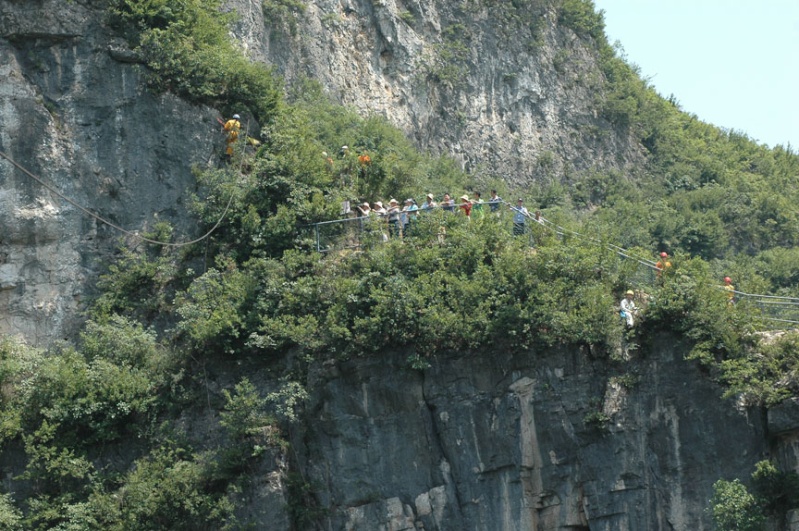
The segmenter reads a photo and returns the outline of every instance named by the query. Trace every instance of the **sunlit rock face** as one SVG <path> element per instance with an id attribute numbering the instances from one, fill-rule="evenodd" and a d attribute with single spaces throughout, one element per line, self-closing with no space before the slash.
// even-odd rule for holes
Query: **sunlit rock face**
<path id="1" fill-rule="evenodd" d="M 0 162 L 0 332 L 18 335 L 33 344 L 45 344 L 73 332 L 81 308 L 98 274 L 119 240 L 130 236 L 92 217 L 84 209 L 126 230 L 139 233 L 160 219 L 171 221 L 181 234 L 195 231 L 184 208 L 187 193 L 193 185 L 191 165 L 207 163 L 213 156 L 218 127 L 212 110 L 197 108 L 171 96 L 156 97 L 147 92 L 134 54 L 102 24 L 105 18 L 101 3 L 81 2 L 35 1 L 31 2 L 3 2 L 0 11 L 0 148 L 5 155 Z"/>
<path id="2" fill-rule="evenodd" d="M 261 6 L 280 3 L 255 0 L 230 0 L 240 16 L 236 34 L 251 57 L 276 66 L 289 82 L 305 77 L 319 80 L 335 100 L 351 106 L 363 114 L 380 114 L 405 131 L 423 149 L 454 156 L 468 170 L 488 176 L 497 176 L 519 185 L 537 181 L 568 179 L 569 173 L 594 168 L 623 170 L 642 160 L 638 146 L 631 142 L 627 130 L 614 128 L 600 116 L 603 76 L 598 70 L 595 46 L 558 23 L 558 13 L 548 2 L 531 1 L 518 11 L 510 2 L 454 2 L 442 0 L 310 0 L 304 12 L 275 19 L 275 11 Z"/>

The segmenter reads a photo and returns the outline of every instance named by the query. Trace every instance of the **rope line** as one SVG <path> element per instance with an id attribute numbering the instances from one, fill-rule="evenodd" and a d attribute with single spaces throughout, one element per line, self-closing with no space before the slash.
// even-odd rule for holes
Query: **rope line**
<path id="1" fill-rule="evenodd" d="M 202 241 L 210 236 L 219 226 L 227 214 L 232 203 L 233 194 L 230 195 L 228 202 L 221 216 L 211 229 L 203 235 L 193 240 L 175 243 L 165 242 L 151 239 L 126 229 L 94 213 L 63 194 L 48 184 L 11 158 L 9 155 L 0 150 L 0 155 L 22 172 L 35 181 L 44 188 L 59 197 L 95 220 L 129 236 L 151 244 L 176 248 L 191 245 Z"/>
<path id="2" fill-rule="evenodd" d="M 578 238 L 597 244 L 605 246 L 624 258 L 632 260 L 644 266 L 657 271 L 661 270 L 654 261 L 632 255 L 629 250 L 611 243 L 604 243 L 597 239 L 563 227 L 541 216 L 537 218 L 528 212 L 525 217 L 554 232 L 559 236 L 563 236 L 567 233 L 571 234 Z M 777 299 L 772 301 L 764 300 L 757 301 L 760 305 L 783 306 L 799 306 L 799 298 L 783 296 L 752 294 L 736 290 L 732 290 L 734 294 L 755 299 Z M 305 226 L 318 226 L 333 223 L 352 221 L 360 218 L 345 218 L 343 219 L 313 223 Z M 499 201 L 483 202 L 482 205 L 501 204 L 507 205 L 512 210 L 521 213 L 517 207 L 504 200 L 500 199 Z M 774 318 L 764 317 L 764 319 L 789 323 L 799 322 Z M 442 205 L 425 209 L 420 208 L 417 212 L 442 209 Z M 722 285 L 718 289 L 725 289 Z"/>
<path id="3" fill-rule="evenodd" d="M 195 244 L 208 238 L 220 225 L 228 213 L 232 203 L 233 197 L 231 193 L 224 210 L 220 217 L 212 227 L 203 235 L 190 241 L 173 243 L 155 240 L 126 229 L 114 223 L 91 211 L 54 188 L 10 157 L 6 152 L 0 150 L 0 155 L 15 167 L 47 190 L 99 222 L 133 238 L 155 245 L 177 248 Z M 613 244 L 606 244 L 596 239 L 556 224 L 541 216 L 536 218 L 528 212 L 525 217 L 562 236 L 568 233 L 585 240 L 606 246 L 622 257 L 633 260 L 640 264 L 655 270 L 659 269 L 653 261 L 631 255 L 629 251 L 620 246 Z M 790 306 L 799 305 L 799 298 L 773 295 L 754 294 L 733 290 L 732 292 L 739 296 L 773 300 L 761 300 L 760 304 L 779 306 Z M 520 210 L 503 199 L 493 204 L 503 204 L 508 205 L 510 209 L 518 212 Z M 791 323 L 799 323 L 794 321 L 769 318 L 770 320 Z M 324 222 L 311 224 L 313 226 L 328 223 L 334 223 L 335 221 Z M 441 208 L 440 205 L 434 208 Z M 482 204 L 491 204 L 487 202 Z"/>

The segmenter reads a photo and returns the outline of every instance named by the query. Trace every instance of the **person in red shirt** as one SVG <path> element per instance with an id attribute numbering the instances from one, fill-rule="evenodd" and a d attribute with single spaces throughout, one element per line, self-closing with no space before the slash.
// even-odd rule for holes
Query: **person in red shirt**
<path id="1" fill-rule="evenodd" d="M 672 263 L 668 259 L 668 254 L 665 252 L 660 252 L 660 260 L 656 263 L 657 273 L 658 278 L 660 278 L 665 270 L 672 267 Z"/>
<path id="2" fill-rule="evenodd" d="M 472 204 L 470 200 L 466 194 L 460 197 L 461 202 L 458 207 L 464 212 L 467 217 L 470 217 L 472 208 Z"/>

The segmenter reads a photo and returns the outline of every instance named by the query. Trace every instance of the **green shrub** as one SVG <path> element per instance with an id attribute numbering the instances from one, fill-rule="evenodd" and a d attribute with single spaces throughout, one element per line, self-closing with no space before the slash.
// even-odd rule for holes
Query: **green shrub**
<path id="1" fill-rule="evenodd" d="M 114 315 L 105 323 L 99 323 L 89 320 L 80 334 L 81 340 L 81 352 L 88 360 L 105 359 L 113 362 L 118 365 L 132 368 L 161 369 L 166 355 L 162 348 L 157 344 L 156 335 L 152 330 L 147 330 L 140 324 L 122 316 Z"/>
<path id="2" fill-rule="evenodd" d="M 799 474 L 792 470 L 787 472 L 779 471 L 771 461 L 763 460 L 755 464 L 755 470 L 752 475 L 754 492 L 757 496 L 760 504 L 766 515 L 771 515 L 783 519 L 788 511 L 795 508 L 799 502 Z"/>
<path id="3" fill-rule="evenodd" d="M 602 14 L 596 12 L 593 1 L 589 0 L 562 0 L 559 7 L 558 14 L 558 22 L 562 25 L 571 29 L 581 36 L 604 40 L 604 22 Z"/>
<path id="4" fill-rule="evenodd" d="M 145 247 L 134 250 L 124 247 L 120 248 L 121 257 L 110 265 L 106 274 L 101 275 L 98 285 L 102 292 L 91 308 L 90 313 L 94 320 L 101 323 L 115 314 L 126 314 L 147 320 L 154 319 L 157 314 L 167 311 L 171 289 L 171 283 L 175 280 L 178 273 L 176 264 L 177 256 L 163 249 L 156 251 Z"/>
<path id="5" fill-rule="evenodd" d="M 23 531 L 23 516 L 21 511 L 16 506 L 11 495 L 9 494 L 0 494 L 0 528 L 7 531 Z"/>
<path id="6" fill-rule="evenodd" d="M 231 260 L 220 257 L 216 268 L 210 269 L 194 281 L 185 292 L 178 295 L 176 299 L 177 311 L 182 320 L 178 325 L 178 330 L 187 334 L 191 342 L 196 345 L 215 344 L 230 345 L 230 341 L 239 337 L 244 325 L 244 310 L 249 300 L 252 287 L 250 277 L 238 269 L 235 263 Z"/>
<path id="7" fill-rule="evenodd" d="M 23 418 L 24 425 L 33 431 L 44 421 L 57 428 L 59 433 L 58 444 L 85 447 L 98 442 L 107 442 L 120 438 L 130 426 L 131 419 L 149 413 L 155 406 L 157 397 L 153 394 L 155 382 L 142 370 L 114 364 L 106 359 L 97 358 L 89 361 L 75 351 L 67 350 L 43 360 L 36 372 L 26 383 L 25 390 Z"/>
<path id="8" fill-rule="evenodd" d="M 191 456 L 179 448 L 158 448 L 149 457 L 139 460 L 125 477 L 120 488 L 113 496 L 117 501 L 117 518 L 113 529 L 132 531 L 144 531 L 168 529 L 192 531 L 197 530 L 223 529 L 231 521 L 233 508 L 231 503 L 224 494 L 208 490 L 210 478 L 207 474 L 207 465 L 202 458 Z M 99 496 L 91 501 L 101 506 Z"/>
<path id="9" fill-rule="evenodd" d="M 799 335 L 795 332 L 788 332 L 770 342 L 763 341 L 749 351 L 749 355 L 723 360 L 720 364 L 721 375 L 728 388 L 724 396 L 744 395 L 750 403 L 768 406 L 773 406 L 788 398 L 795 396 L 799 389 L 797 374 L 799 370 Z"/>
<path id="10" fill-rule="evenodd" d="M 755 498 L 739 480 L 736 479 L 732 481 L 720 480 L 713 485 L 714 494 L 710 502 L 710 512 L 714 522 L 719 529 L 742 531 L 757 531 L 762 529 L 764 522 L 764 518 L 758 506 Z"/>
<path id="11" fill-rule="evenodd" d="M 287 28 L 292 35 L 296 35 L 297 22 L 298 16 L 305 12 L 307 7 L 304 1 L 297 0 L 262 0 L 262 8 L 265 19 L 269 25 Z"/>
<path id="12" fill-rule="evenodd" d="M 149 86 L 156 91 L 169 91 L 197 103 L 206 104 L 241 113 L 247 108 L 258 122 L 264 124 L 270 121 L 280 105 L 282 98 L 279 84 L 264 66 L 251 63 L 233 43 L 228 34 L 228 26 L 233 19 L 231 13 L 223 11 L 221 0 L 188 0 L 179 3 L 157 0 L 142 2 L 131 0 L 111 0 L 109 9 L 113 23 L 124 28 L 149 68 Z"/>

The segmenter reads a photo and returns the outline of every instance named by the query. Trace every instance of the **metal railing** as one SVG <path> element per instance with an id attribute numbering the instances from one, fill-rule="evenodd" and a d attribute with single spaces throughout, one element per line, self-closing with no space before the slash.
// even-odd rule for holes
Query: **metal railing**
<path id="1" fill-rule="evenodd" d="M 345 249 L 359 249 L 365 246 L 382 243 L 392 239 L 422 236 L 437 238 L 441 243 L 446 232 L 447 222 L 459 215 L 457 205 L 453 212 L 438 206 L 431 209 L 418 210 L 410 225 L 391 224 L 386 216 L 353 217 L 310 224 L 303 227 L 311 234 L 314 249 L 321 253 Z M 534 247 L 546 230 L 561 238 L 574 238 L 593 243 L 611 251 L 621 258 L 613 267 L 625 269 L 624 275 L 634 286 L 654 287 L 661 272 L 654 261 L 636 256 L 626 249 L 611 243 L 604 242 L 558 225 L 535 213 L 528 216 L 521 237 L 529 238 L 530 247 Z M 776 329 L 799 328 L 799 298 L 749 293 L 733 290 L 734 302 L 746 304 L 760 312 L 762 319 Z M 508 230 L 513 232 L 512 217 L 508 208 L 500 208 L 493 212 L 489 207 L 489 203 L 482 203 L 483 212 L 476 215 L 493 216 L 508 223 Z M 426 230 L 419 230 L 419 219 L 425 216 L 434 216 Z M 718 289 L 725 289 L 720 284 Z M 472 215 L 476 216 L 473 208 Z"/>

